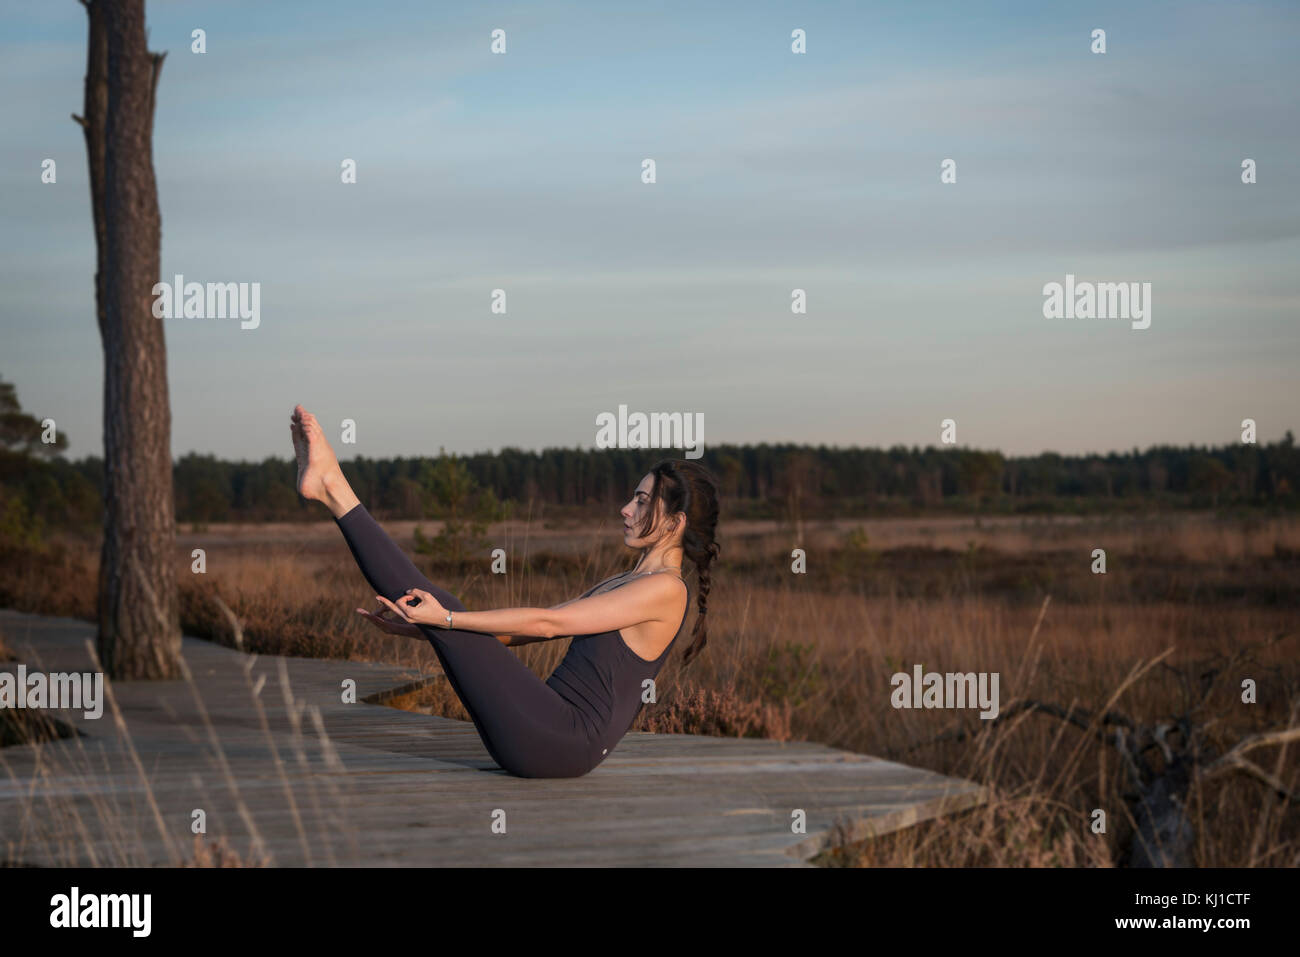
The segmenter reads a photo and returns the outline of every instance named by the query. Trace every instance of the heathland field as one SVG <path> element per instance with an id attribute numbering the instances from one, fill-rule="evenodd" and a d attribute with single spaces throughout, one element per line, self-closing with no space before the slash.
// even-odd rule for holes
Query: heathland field
<path id="1" fill-rule="evenodd" d="M 1032 519 L 933 518 L 815 523 L 722 522 L 709 606 L 709 649 L 690 667 L 671 657 L 659 678 L 659 701 L 637 719 L 641 730 L 807 739 L 978 780 L 995 788 L 990 806 L 824 855 L 825 864 L 1117 866 L 1129 862 L 1142 790 L 1159 778 L 1191 780 L 1186 814 L 1196 834 L 1190 862 L 1204 866 L 1294 866 L 1300 862 L 1300 812 L 1282 794 L 1300 795 L 1300 743 L 1254 747 L 1216 765 L 1216 759 L 1250 736 L 1300 722 L 1300 518 L 1183 513 L 1178 515 Z M 439 662 L 426 642 L 380 634 L 353 612 L 376 605 L 333 523 L 183 526 L 177 544 L 185 632 L 229 644 L 232 630 L 215 597 L 236 613 L 249 651 L 395 662 L 436 673 Z M 413 556 L 423 571 L 473 608 L 556 604 L 633 561 L 612 520 L 604 524 L 517 522 L 494 525 L 460 562 Z M 99 542 L 65 537 L 41 547 L 0 551 L 0 605 L 20 610 L 93 618 Z M 980 720 L 977 708 L 895 709 L 890 677 L 917 665 L 927 672 L 998 673 L 1000 719 Z M 568 645 L 563 639 L 515 650 L 540 676 L 548 675 Z M 401 707 L 467 718 L 448 689 L 399 701 Z M 1098 729 L 1136 744 L 1143 777 L 1125 777 L 1126 757 Z M 415 552 L 415 522 L 384 523 L 403 548 Z M 491 573 L 491 549 L 506 549 L 507 574 Z M 806 573 L 792 572 L 793 549 L 804 549 Z M 1092 832 L 1095 809 L 1106 810 L 1106 833 Z M 191 572 L 195 548 L 204 549 L 205 573 Z M 1105 574 L 1094 573 L 1095 549 L 1105 549 Z M 1256 701 L 1243 703 L 1243 684 L 1252 682 Z M 1111 712 L 1104 726 L 1090 719 Z"/>

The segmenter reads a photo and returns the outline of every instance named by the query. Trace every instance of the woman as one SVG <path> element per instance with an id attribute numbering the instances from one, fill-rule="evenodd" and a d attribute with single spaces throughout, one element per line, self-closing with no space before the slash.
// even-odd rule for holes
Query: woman
<path id="1" fill-rule="evenodd" d="M 550 608 L 512 608 L 470 612 L 455 596 L 428 581 L 362 506 L 347 482 L 317 420 L 299 404 L 290 419 L 301 496 L 327 504 L 376 597 L 399 621 L 356 610 L 386 632 L 429 639 L 450 683 L 470 715 L 490 756 L 507 772 L 524 777 L 577 777 L 597 767 L 630 728 L 671 647 L 684 627 L 690 592 L 680 574 L 683 557 L 690 559 L 697 572 L 698 612 L 685 661 L 693 660 L 707 641 L 706 617 L 711 564 L 720 549 L 714 538 L 718 510 L 716 482 L 707 470 L 692 461 L 662 460 L 641 480 L 630 502 L 622 508 L 624 544 L 642 551 L 636 567 L 597 585 L 578 598 Z M 572 636 L 565 657 L 545 683 L 505 647 Z"/>

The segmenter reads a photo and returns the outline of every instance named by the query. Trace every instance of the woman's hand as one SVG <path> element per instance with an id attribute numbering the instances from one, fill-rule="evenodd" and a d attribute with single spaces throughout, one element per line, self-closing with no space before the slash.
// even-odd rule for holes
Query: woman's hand
<path id="1" fill-rule="evenodd" d="M 416 625 L 383 617 L 382 614 L 374 614 L 358 607 L 357 612 L 385 633 L 402 636 L 420 638 L 424 637 Z"/>
<path id="2" fill-rule="evenodd" d="M 381 596 L 376 596 L 378 600 L 392 610 L 405 621 L 414 625 L 430 625 L 446 627 L 447 610 L 428 592 L 421 589 L 410 589 L 395 603 Z"/>

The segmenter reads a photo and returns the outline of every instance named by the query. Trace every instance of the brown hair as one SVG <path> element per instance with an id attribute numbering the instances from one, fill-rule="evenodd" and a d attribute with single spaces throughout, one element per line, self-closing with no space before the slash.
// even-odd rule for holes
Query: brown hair
<path id="1" fill-rule="evenodd" d="M 666 521 L 678 512 L 686 513 L 686 526 L 682 539 L 683 552 L 696 569 L 698 591 L 697 598 L 698 613 L 692 632 L 693 641 L 684 654 L 683 663 L 691 663 L 707 643 L 707 602 L 711 584 L 711 564 L 720 552 L 720 546 L 714 539 L 719 510 L 717 480 L 706 468 L 691 460 L 665 459 L 655 464 L 649 471 L 654 477 L 646 515 L 639 533 L 642 538 L 650 537 L 658 511 L 657 504 L 663 502 L 663 513 Z"/>

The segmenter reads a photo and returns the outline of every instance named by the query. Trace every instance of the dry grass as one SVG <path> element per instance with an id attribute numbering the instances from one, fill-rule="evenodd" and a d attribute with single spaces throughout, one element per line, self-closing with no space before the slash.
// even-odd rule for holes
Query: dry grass
<path id="1" fill-rule="evenodd" d="M 659 705 L 643 710 L 637 729 L 809 740 L 969 778 L 987 786 L 995 797 L 987 806 L 826 852 L 823 863 L 919 866 L 1112 866 L 1122 860 L 1133 829 L 1119 760 L 1111 748 L 1046 715 L 1026 715 L 994 728 L 971 712 L 896 710 L 890 705 L 890 676 L 920 663 L 928 672 L 998 672 L 1003 710 L 1014 700 L 1035 699 L 1091 709 L 1103 707 L 1138 663 L 1169 655 L 1110 706 L 1141 722 L 1180 713 L 1186 692 L 1178 671 L 1194 676 L 1240 650 L 1296 630 L 1300 588 L 1300 520 L 1194 516 L 1068 520 L 956 519 L 818 524 L 803 529 L 809 574 L 790 574 L 794 530 L 760 522 L 723 530 L 724 549 L 710 601 L 710 644 L 702 659 L 685 669 L 674 654 L 659 677 Z M 246 651 L 384 661 L 436 673 L 438 662 L 427 642 L 378 634 L 352 611 L 375 604 L 338 534 L 325 525 L 264 529 L 218 528 L 183 534 L 177 550 L 187 567 L 191 548 L 207 548 L 208 573 L 182 582 L 185 631 L 229 644 L 229 627 L 211 597 L 218 594 L 243 621 Z M 511 574 L 490 576 L 487 563 L 435 568 L 417 557 L 421 569 L 473 608 L 555 604 L 628 565 L 632 554 L 611 540 L 609 529 L 541 530 L 513 526 L 492 543 L 509 549 Z M 1279 866 L 1300 864 L 1300 826 L 1295 809 L 1246 776 L 1225 775 L 1191 794 L 1200 866 Z M 1240 663 L 1208 701 L 1208 739 L 1220 752 L 1250 733 L 1287 726 L 1300 689 L 1295 639 L 1287 639 Z M 0 605 L 90 618 L 97 546 L 71 543 L 41 563 L 4 561 Z M 394 704 L 465 720 L 455 695 L 440 683 Z M 1295 792 L 1300 781 L 1296 747 L 1261 751 L 1257 759 Z M 519 655 L 541 677 L 564 655 L 565 641 L 521 647 Z M 1108 575 L 1091 574 L 1092 549 L 1107 550 Z M 1248 678 L 1258 684 L 1258 704 L 1242 704 L 1240 686 Z M 1107 811 L 1107 833 L 1093 834 L 1089 825 L 1095 809 Z M 409 553 L 409 529 L 391 527 Z M 1031 644 L 1044 596 L 1052 599 Z"/>
<path id="2" fill-rule="evenodd" d="M 206 843 L 200 835 L 194 835 L 193 852 L 180 866 L 189 867 L 212 867 L 216 868 L 265 867 L 271 866 L 271 858 L 264 856 L 258 856 L 251 850 L 247 856 L 241 856 L 235 849 L 231 848 L 224 837 Z"/>
<path id="3" fill-rule="evenodd" d="M 246 804 L 193 677 L 186 670 L 184 677 L 201 716 L 208 759 L 226 797 L 232 799 L 238 816 L 251 837 L 248 851 L 242 855 L 230 846 L 228 836 L 193 834 L 190 851 L 162 814 L 147 770 L 113 694 L 111 680 L 105 679 L 104 691 L 117 739 L 106 748 L 128 757 L 144 797 L 142 808 L 135 796 L 98 786 L 110 766 L 105 751 L 90 752 L 74 727 L 43 714 L 7 725 L 18 734 L 6 743 L 31 745 L 35 758 L 35 775 L 16 775 L 0 748 L 0 769 L 28 792 L 20 802 L 17 835 L 0 846 L 0 866 L 109 867 L 269 867 L 276 862 Z M 282 662 L 278 683 L 291 723 L 289 755 L 303 770 L 313 764 L 308 747 L 314 744 L 319 752 L 316 773 L 302 775 L 305 785 L 298 794 L 287 774 L 269 725 L 259 685 L 245 672 L 249 713 L 257 714 L 272 759 L 270 763 L 296 828 L 304 862 L 334 865 L 333 838 L 341 834 L 356 849 L 355 827 L 348 822 L 347 804 L 335 780 L 342 768 L 315 706 L 295 700 Z M 302 824 L 299 804 L 309 802 L 328 833 L 310 835 Z M 149 857 L 139 836 L 148 830 L 155 831 L 164 849 L 162 860 Z M 55 738 L 71 738 L 77 746 L 50 750 L 45 743 Z M 91 640 L 85 645 L 95 670 L 103 671 Z M 218 806 L 206 789 L 197 806 L 210 808 Z M 333 815 L 321 815 L 323 806 L 336 809 Z M 303 716 L 310 718 L 311 728 L 304 728 Z M 321 789 L 329 791 L 327 800 L 321 801 Z"/>

